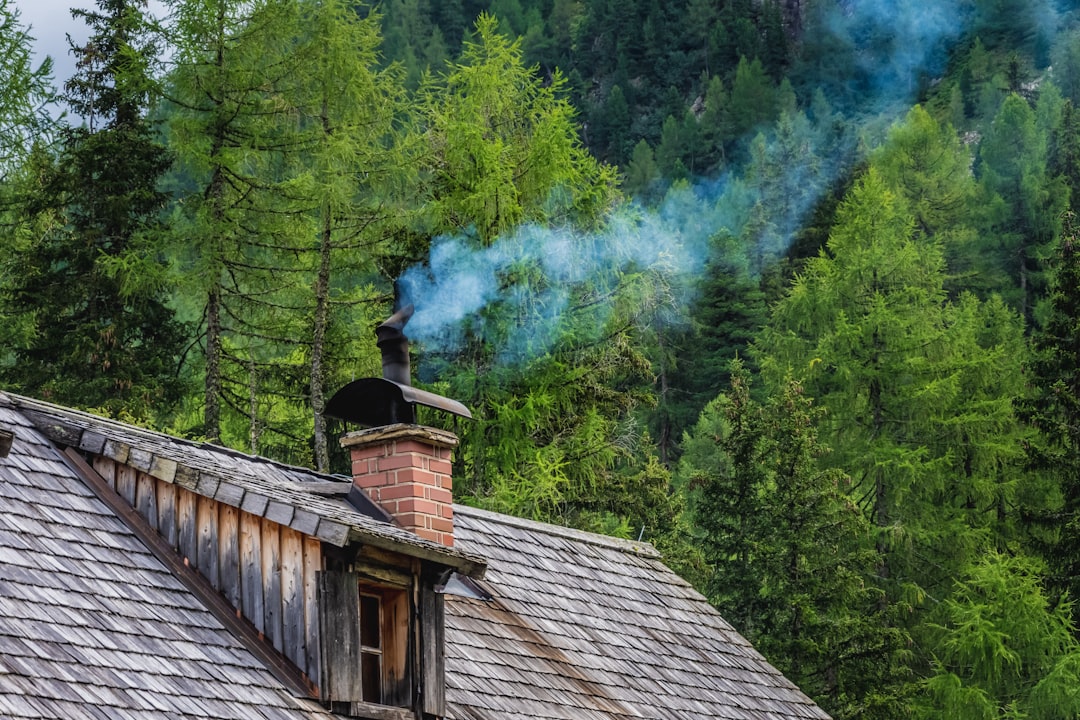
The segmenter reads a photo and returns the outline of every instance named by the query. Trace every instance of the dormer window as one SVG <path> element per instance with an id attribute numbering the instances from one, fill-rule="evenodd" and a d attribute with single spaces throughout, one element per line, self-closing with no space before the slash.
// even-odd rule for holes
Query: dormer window
<path id="1" fill-rule="evenodd" d="M 410 656 L 409 647 L 429 648 L 427 656 L 438 659 L 437 667 L 421 668 L 421 687 L 441 686 L 441 603 L 425 621 L 417 619 L 424 615 L 413 607 L 411 587 L 373 582 L 362 573 L 341 571 L 324 571 L 319 574 L 319 601 L 322 662 L 319 696 L 333 712 L 362 718 L 417 718 L 417 712 L 441 715 L 441 706 L 430 704 L 442 696 L 441 689 L 431 697 L 417 697 L 414 679 L 419 658 Z M 433 587 L 418 587 L 421 597 L 436 599 Z"/>

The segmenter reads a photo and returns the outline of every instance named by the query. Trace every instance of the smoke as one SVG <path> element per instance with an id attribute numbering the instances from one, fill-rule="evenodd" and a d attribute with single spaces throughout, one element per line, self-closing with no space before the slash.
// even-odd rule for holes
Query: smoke
<path id="1" fill-rule="evenodd" d="M 909 106 L 921 85 L 943 72 L 951 45 L 964 34 L 971 19 L 968 0 L 840 0 L 824 14 L 808 19 L 806 52 L 815 51 L 828 67 L 804 67 L 795 79 L 802 95 L 816 95 L 807 112 L 785 113 L 773 128 L 746 142 L 748 160 L 742 168 L 731 168 L 723 178 L 700 178 L 691 186 L 676 184 L 656 210 L 628 204 L 616 210 L 599 233 L 525 225 L 483 247 L 467 237 L 440 237 L 433 242 L 428 261 L 405 272 L 397 286 L 417 310 L 409 326 L 410 338 L 451 353 L 463 339 L 465 327 L 485 335 L 485 310 L 498 303 L 521 319 L 514 337 L 500 338 L 502 358 L 521 358 L 548 351 L 568 310 L 582 303 L 576 292 L 615 287 L 628 275 L 642 270 L 661 280 L 668 294 L 666 320 L 678 323 L 708 262 L 715 261 L 759 271 L 784 255 L 814 206 Z M 731 238 L 739 239 L 743 257 L 714 257 L 714 248 L 722 246 L 731 253 Z"/>
<path id="2" fill-rule="evenodd" d="M 646 210 L 636 205 L 624 205 L 608 217 L 603 230 L 592 232 L 527 224 L 497 238 L 490 246 L 478 247 L 472 238 L 445 236 L 434 239 L 427 263 L 409 268 L 398 281 L 399 293 L 417 309 L 407 329 L 411 339 L 450 353 L 463 341 L 465 327 L 483 334 L 485 318 L 482 312 L 497 302 L 508 307 L 517 324 L 514 335 L 503 339 L 499 354 L 503 360 L 522 359 L 548 351 L 559 336 L 561 325 L 569 308 L 589 304 L 594 313 L 592 319 L 602 325 L 611 309 L 609 302 L 592 302 L 589 298 L 607 298 L 630 274 L 641 273 L 663 278 L 668 309 L 686 305 L 692 292 L 690 280 L 698 276 L 709 255 L 709 240 L 720 228 L 722 218 L 687 186 L 670 193 L 659 210 Z"/>

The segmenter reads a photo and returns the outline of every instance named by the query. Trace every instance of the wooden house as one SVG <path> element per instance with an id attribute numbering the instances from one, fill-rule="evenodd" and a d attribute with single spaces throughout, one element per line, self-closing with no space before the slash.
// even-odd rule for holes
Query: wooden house
<path id="1" fill-rule="evenodd" d="M 20 396 L 0 393 L 0 717 L 121 719 L 180 718 L 278 719 L 357 718 L 428 720 L 702 718 L 793 720 L 828 716 L 769 664 L 690 587 L 667 568 L 653 547 L 453 505 L 450 456 L 457 438 L 443 431 L 403 422 L 352 433 L 342 440 L 353 455 L 353 478 L 325 475 L 202 443 L 190 442 Z"/>

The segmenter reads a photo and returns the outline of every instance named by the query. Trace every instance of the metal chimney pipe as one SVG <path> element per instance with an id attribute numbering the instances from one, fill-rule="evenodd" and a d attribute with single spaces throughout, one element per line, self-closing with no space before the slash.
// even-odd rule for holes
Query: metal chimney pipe
<path id="1" fill-rule="evenodd" d="M 409 342 L 403 331 L 404 327 L 413 314 L 414 310 L 413 304 L 409 304 L 396 312 L 383 323 L 376 328 L 377 345 L 380 349 L 382 356 L 383 377 L 400 385 L 411 386 L 411 373 L 409 353 Z"/>

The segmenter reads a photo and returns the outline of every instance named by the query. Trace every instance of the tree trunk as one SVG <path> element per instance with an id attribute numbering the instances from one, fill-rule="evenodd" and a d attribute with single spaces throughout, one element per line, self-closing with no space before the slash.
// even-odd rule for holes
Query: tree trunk
<path id="1" fill-rule="evenodd" d="M 312 344 L 311 369 L 311 400 L 314 423 L 314 451 L 317 470 L 327 472 L 329 468 L 329 458 L 326 422 L 323 413 L 325 405 L 325 395 L 323 361 L 326 331 L 329 315 L 329 299 L 332 223 L 330 206 L 325 206 L 321 241 L 319 266 L 315 287 L 315 311 Z"/>
<path id="2" fill-rule="evenodd" d="M 221 381 L 220 359 L 222 338 L 221 325 L 221 294 L 220 285 L 216 280 L 209 292 L 206 315 L 207 328 L 206 339 L 206 350 L 204 414 L 204 433 L 206 440 L 212 443 L 220 444 L 220 417 Z"/>

